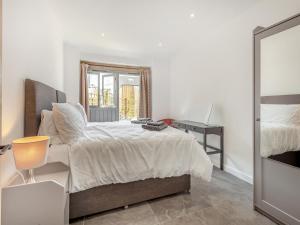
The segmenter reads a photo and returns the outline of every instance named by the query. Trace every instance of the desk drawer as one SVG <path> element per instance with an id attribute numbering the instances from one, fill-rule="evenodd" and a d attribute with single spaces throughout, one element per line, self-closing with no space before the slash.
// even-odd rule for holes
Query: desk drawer
<path id="1" fill-rule="evenodd" d="M 186 125 L 181 123 L 174 122 L 174 126 L 177 128 L 184 129 L 186 129 Z"/>
<path id="2" fill-rule="evenodd" d="M 204 128 L 194 126 L 190 125 L 189 126 L 188 124 L 187 129 L 191 131 L 200 133 L 204 133 Z"/>
<path id="3" fill-rule="evenodd" d="M 213 127 L 215 128 L 210 128 L 207 132 L 207 134 L 210 134 L 221 135 L 223 131 L 222 129 L 224 128 L 221 127 Z"/>

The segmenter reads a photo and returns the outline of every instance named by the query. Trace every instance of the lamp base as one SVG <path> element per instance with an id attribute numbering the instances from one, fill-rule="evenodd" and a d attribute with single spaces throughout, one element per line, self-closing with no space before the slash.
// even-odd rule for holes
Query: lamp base
<path id="1" fill-rule="evenodd" d="M 34 174 L 33 169 L 29 169 L 28 173 L 29 171 L 29 177 L 27 183 L 36 183 L 36 181 L 34 177 Z"/>

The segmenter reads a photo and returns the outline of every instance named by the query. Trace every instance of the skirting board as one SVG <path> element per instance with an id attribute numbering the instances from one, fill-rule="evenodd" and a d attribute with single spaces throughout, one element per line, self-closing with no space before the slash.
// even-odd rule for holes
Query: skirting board
<path id="1" fill-rule="evenodd" d="M 252 176 L 241 171 L 233 167 L 229 166 L 225 163 L 224 166 L 224 171 L 228 172 L 229 173 L 246 182 L 250 184 L 253 184 L 253 176 Z M 215 166 L 219 168 L 219 159 L 217 158 L 212 158 L 211 156 L 211 159 L 214 165 Z"/>
<path id="2" fill-rule="evenodd" d="M 246 182 L 250 184 L 253 184 L 253 176 L 251 176 L 248 174 L 244 173 L 239 170 L 238 170 L 235 168 L 228 166 L 224 165 L 224 170 L 229 173 Z"/>

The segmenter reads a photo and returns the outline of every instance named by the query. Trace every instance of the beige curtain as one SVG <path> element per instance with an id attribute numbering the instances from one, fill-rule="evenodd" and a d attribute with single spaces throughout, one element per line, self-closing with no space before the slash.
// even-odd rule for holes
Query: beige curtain
<path id="1" fill-rule="evenodd" d="M 87 73 L 88 71 L 89 65 L 84 63 L 81 63 L 81 67 L 80 82 L 80 102 L 83 106 L 86 112 L 88 118 L 88 120 L 90 116 L 88 115 L 90 114 L 89 112 L 88 89 Z"/>
<path id="2" fill-rule="evenodd" d="M 141 77 L 140 78 L 140 100 L 139 117 L 142 118 L 151 118 L 152 116 L 152 103 L 151 76 L 151 69 L 149 68 L 143 68 L 140 73 Z"/>

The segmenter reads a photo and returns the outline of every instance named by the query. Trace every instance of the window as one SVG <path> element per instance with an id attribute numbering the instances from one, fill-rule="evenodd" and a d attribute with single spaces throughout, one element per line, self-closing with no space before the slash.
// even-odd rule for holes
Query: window
<path id="1" fill-rule="evenodd" d="M 99 78 L 98 74 L 96 74 L 90 73 L 88 76 L 88 85 L 89 101 L 89 105 L 92 106 L 99 106 Z"/>
<path id="2" fill-rule="evenodd" d="M 119 77 L 119 98 L 120 116 L 120 120 L 129 120 L 137 118 L 139 114 L 139 108 L 140 86 L 140 76 L 138 75 L 134 75 L 120 74 Z"/>
<path id="3" fill-rule="evenodd" d="M 97 72 L 93 71 L 88 73 L 88 80 L 89 106 L 94 107 L 116 107 L 117 104 L 116 99 L 116 95 L 115 91 L 116 87 L 116 74 L 109 73 L 105 72 Z"/>
<path id="4" fill-rule="evenodd" d="M 115 86 L 116 76 L 113 74 L 104 75 L 100 73 L 102 76 L 102 98 L 103 100 L 101 106 L 104 107 L 114 107 L 116 106 L 115 97 Z"/>
<path id="5" fill-rule="evenodd" d="M 137 118 L 139 114 L 140 86 L 140 74 L 109 73 L 109 72 L 94 71 L 90 71 L 88 74 L 88 90 L 91 121 L 103 121 L 126 120 L 131 120 Z"/>

